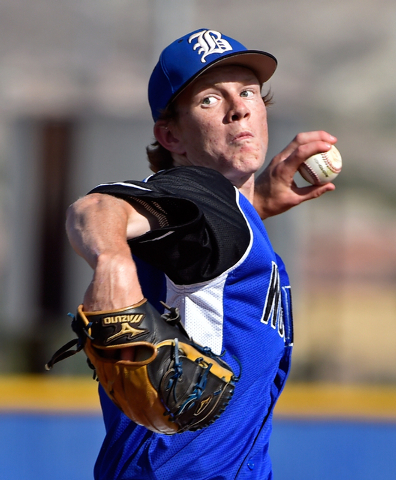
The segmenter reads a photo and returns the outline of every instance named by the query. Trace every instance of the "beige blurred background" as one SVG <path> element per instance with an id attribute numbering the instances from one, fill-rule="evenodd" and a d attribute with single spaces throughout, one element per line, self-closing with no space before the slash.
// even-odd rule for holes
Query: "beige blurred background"
<path id="1" fill-rule="evenodd" d="M 345 167 L 335 182 L 337 190 L 266 222 L 273 244 L 288 264 L 294 292 L 295 326 L 295 348 L 292 380 L 345 383 L 392 384 L 396 383 L 396 297 L 396 196 L 394 186 L 396 179 L 396 4 L 393 0 L 275 0 L 111 0 L 0 0 L 0 305 L 0 374 L 44 372 L 43 366 L 54 350 L 73 337 L 67 312 L 74 312 L 90 280 L 91 270 L 69 248 L 63 228 L 66 206 L 97 184 L 107 181 L 142 178 L 149 173 L 144 148 L 152 139 L 152 121 L 149 114 L 146 89 L 149 76 L 163 45 L 197 28 L 213 28 L 236 38 L 250 48 L 267 50 L 277 57 L 280 65 L 270 84 L 276 102 L 269 110 L 270 145 L 268 161 L 300 131 L 324 129 L 337 136 Z M 82 354 L 60 364 L 55 373 L 89 375 Z"/>

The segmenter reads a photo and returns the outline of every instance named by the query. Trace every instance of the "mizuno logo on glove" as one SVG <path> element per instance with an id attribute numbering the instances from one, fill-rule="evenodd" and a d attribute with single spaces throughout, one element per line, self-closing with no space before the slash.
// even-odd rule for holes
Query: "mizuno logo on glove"
<path id="1" fill-rule="evenodd" d="M 103 318 L 103 325 L 107 325 L 117 323 L 122 323 L 126 322 L 133 323 L 140 323 L 143 319 L 145 315 L 143 314 L 132 314 L 128 315 L 122 315 L 107 317 Z"/>
<path id="2" fill-rule="evenodd" d="M 136 329 L 132 327 L 129 323 L 122 323 L 121 328 L 121 330 L 117 333 L 107 338 L 106 341 L 107 344 L 124 335 L 129 335 L 129 338 L 133 338 L 133 337 L 141 334 L 147 332 L 147 330 L 143 329 Z"/>

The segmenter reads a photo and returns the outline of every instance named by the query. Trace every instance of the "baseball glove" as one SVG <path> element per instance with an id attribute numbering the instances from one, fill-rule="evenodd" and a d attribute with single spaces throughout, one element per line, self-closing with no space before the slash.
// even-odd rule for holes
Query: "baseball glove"
<path id="1" fill-rule="evenodd" d="M 84 312 L 81 304 L 72 322 L 72 327 L 78 336 L 55 353 L 46 366 L 48 370 L 57 362 L 84 349 L 88 362 L 108 396 L 130 419 L 154 432 L 170 435 L 187 431 L 196 431 L 213 423 L 222 413 L 233 395 L 235 383 L 239 379 L 234 374 L 230 366 L 208 348 L 195 344 L 188 335 L 180 321 L 180 317 L 177 309 L 167 307 L 168 313 L 162 315 L 145 300 L 128 308 L 111 311 Z M 132 348 L 128 353 L 129 360 L 123 360 L 120 353 L 123 348 Z"/>

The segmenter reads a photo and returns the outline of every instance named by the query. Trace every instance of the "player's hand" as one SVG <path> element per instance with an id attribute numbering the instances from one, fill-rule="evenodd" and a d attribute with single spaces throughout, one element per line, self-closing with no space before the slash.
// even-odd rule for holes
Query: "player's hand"
<path id="1" fill-rule="evenodd" d="M 312 132 L 299 133 L 293 140 L 284 150 L 274 157 L 270 163 L 266 168 L 257 178 L 255 184 L 255 190 L 254 205 L 260 216 L 263 219 L 285 212 L 291 208 L 300 204 L 305 201 L 316 198 L 327 192 L 335 189 L 334 184 L 330 183 L 319 186 L 314 186 L 298 187 L 294 181 L 294 177 L 299 167 L 306 159 L 315 154 L 328 151 L 337 140 L 335 137 L 324 131 L 316 131 Z"/>

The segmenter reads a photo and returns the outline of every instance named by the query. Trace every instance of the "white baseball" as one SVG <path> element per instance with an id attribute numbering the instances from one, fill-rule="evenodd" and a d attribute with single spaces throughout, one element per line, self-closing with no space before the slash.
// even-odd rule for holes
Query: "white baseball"
<path id="1" fill-rule="evenodd" d="M 302 177 L 308 182 L 314 185 L 322 185 L 333 181 L 341 171 L 342 167 L 342 158 L 337 148 L 333 145 L 329 151 L 327 152 L 316 154 L 308 158 L 305 162 L 301 164 L 298 170 Z"/>

